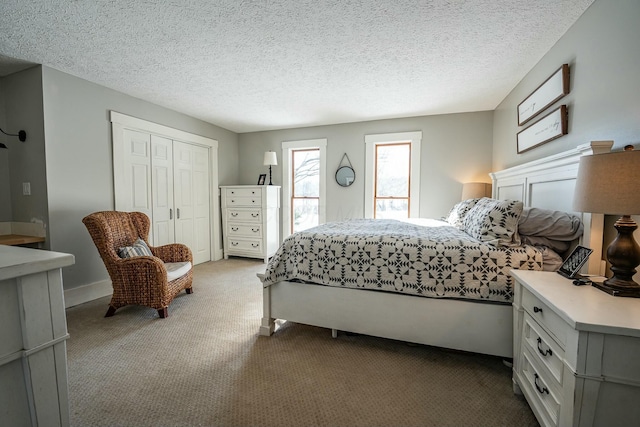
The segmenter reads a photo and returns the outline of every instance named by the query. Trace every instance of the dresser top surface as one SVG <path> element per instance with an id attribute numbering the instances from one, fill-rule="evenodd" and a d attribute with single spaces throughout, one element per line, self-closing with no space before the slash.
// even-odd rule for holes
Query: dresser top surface
<path id="1" fill-rule="evenodd" d="M 12 246 L 0 245 L 0 280 L 8 279 L 58 268 L 69 266 L 74 264 L 75 260 L 74 256 L 70 254 Z"/>
<path id="2" fill-rule="evenodd" d="M 592 286 L 576 286 L 572 284 L 572 280 L 567 279 L 554 272 L 548 272 L 517 270 L 513 270 L 512 274 L 526 288 L 545 303 L 553 308 L 565 321 L 578 330 L 640 337 L 640 298 L 620 297 L 614 297 Z"/>

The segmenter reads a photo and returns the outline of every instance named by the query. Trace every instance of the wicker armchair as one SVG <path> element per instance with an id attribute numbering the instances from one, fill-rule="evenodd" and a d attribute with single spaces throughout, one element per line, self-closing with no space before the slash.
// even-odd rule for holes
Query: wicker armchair
<path id="1" fill-rule="evenodd" d="M 82 220 L 90 234 L 108 271 L 113 287 L 113 295 L 105 317 L 111 317 L 118 308 L 131 304 L 148 306 L 157 310 L 160 318 L 168 317 L 168 305 L 184 288 L 188 294 L 192 294 L 192 270 L 193 260 L 191 250 L 185 245 L 176 243 L 155 247 L 148 246 L 154 256 L 138 256 L 127 258 L 121 258 L 118 253 L 119 248 L 130 246 L 139 238 L 147 242 L 150 225 L 150 220 L 144 213 L 134 212 L 102 211 L 90 214 Z M 187 273 L 173 280 L 168 281 L 165 263 L 175 263 L 189 261 Z"/>

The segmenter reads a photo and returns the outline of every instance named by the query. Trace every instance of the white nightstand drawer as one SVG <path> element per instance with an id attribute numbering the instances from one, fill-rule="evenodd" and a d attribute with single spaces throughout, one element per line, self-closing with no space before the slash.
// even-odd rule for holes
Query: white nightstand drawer
<path id="1" fill-rule="evenodd" d="M 242 197 L 246 197 L 253 198 L 262 196 L 260 190 L 253 188 L 226 188 L 225 191 L 227 199 Z"/>
<path id="2" fill-rule="evenodd" d="M 538 360 L 540 364 L 547 368 L 559 387 L 562 387 L 564 351 L 555 340 L 542 329 L 529 314 L 525 312 L 522 336 L 523 343 Z"/>
<path id="3" fill-rule="evenodd" d="M 522 364 L 520 372 L 522 380 L 522 387 L 526 389 L 531 399 L 530 403 L 535 407 L 546 423 L 540 423 L 555 426 L 558 425 L 562 402 L 562 390 L 557 388 L 553 384 L 553 380 L 549 380 L 548 373 L 543 369 L 532 362 L 533 358 L 528 350 L 524 350 L 522 356 Z"/>
<path id="4" fill-rule="evenodd" d="M 570 332 L 570 326 L 558 315 L 550 308 L 526 288 L 522 288 L 522 304 L 525 311 L 548 332 L 549 332 L 562 348 L 566 348 L 567 337 Z"/>
<path id="5" fill-rule="evenodd" d="M 253 222 L 260 223 L 262 217 L 260 209 L 251 210 L 227 209 L 226 214 L 226 219 L 229 221 L 234 221 Z"/>
<path id="6" fill-rule="evenodd" d="M 229 253 L 233 253 L 236 252 L 262 254 L 262 245 L 260 240 L 244 240 L 229 238 Z"/>
<path id="7" fill-rule="evenodd" d="M 232 223 L 228 224 L 227 232 L 230 237 L 241 237 L 258 238 L 262 238 L 262 230 L 260 224 L 250 225 L 252 224 Z"/>

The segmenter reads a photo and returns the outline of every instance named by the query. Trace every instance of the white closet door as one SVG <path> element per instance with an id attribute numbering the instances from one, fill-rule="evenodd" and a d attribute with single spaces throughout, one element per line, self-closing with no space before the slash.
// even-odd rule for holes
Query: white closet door
<path id="1" fill-rule="evenodd" d="M 151 135 L 152 195 L 152 241 L 154 246 L 159 246 L 175 242 L 174 223 L 174 217 L 175 211 L 173 205 L 174 201 L 173 162 L 172 148 L 173 140 L 155 135 Z"/>
<path id="2" fill-rule="evenodd" d="M 116 209 L 123 211 L 140 211 L 151 217 L 152 213 L 151 194 L 151 165 L 150 134 L 124 128 L 122 152 L 114 152 L 114 156 L 122 155 L 123 166 L 114 168 L 114 181 L 116 190 Z"/>
<path id="3" fill-rule="evenodd" d="M 175 141 L 173 145 L 174 166 L 174 198 L 176 211 L 175 222 L 175 238 L 177 242 L 183 243 L 191 248 L 194 259 L 194 264 L 210 260 L 210 237 L 209 220 L 210 216 L 209 205 L 209 175 L 208 160 L 209 156 L 207 148 Z"/>
<path id="4" fill-rule="evenodd" d="M 210 205 L 210 182 L 209 159 L 209 149 L 205 147 L 192 145 L 192 149 L 194 154 L 193 173 L 194 209 L 194 226 L 195 240 L 193 249 L 194 263 L 203 262 L 211 260 Z"/>

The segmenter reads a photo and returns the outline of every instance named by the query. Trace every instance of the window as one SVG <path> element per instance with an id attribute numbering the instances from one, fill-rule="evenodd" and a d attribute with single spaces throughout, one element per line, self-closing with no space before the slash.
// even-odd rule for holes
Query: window
<path id="1" fill-rule="evenodd" d="M 383 144 L 378 144 L 375 148 L 375 155 L 374 210 L 373 214 L 374 218 L 389 219 L 405 219 L 410 217 L 410 165 L 411 148 L 410 143 Z"/>
<path id="2" fill-rule="evenodd" d="M 319 179 L 320 151 L 318 147 L 309 149 L 291 150 L 291 217 L 290 219 L 292 232 L 298 232 L 319 225 Z"/>
<path id="3" fill-rule="evenodd" d="M 423 132 L 403 132 L 405 133 L 365 135 L 366 152 L 367 178 L 365 182 L 365 218 L 399 219 L 413 217 L 419 217 L 420 157 L 420 146 Z"/>
<path id="4" fill-rule="evenodd" d="M 294 232 L 303 230 L 324 223 L 326 219 L 325 189 L 326 165 L 326 139 L 315 139 L 317 140 L 287 141 L 282 143 L 283 175 L 283 198 L 282 221 L 283 239 Z"/>

